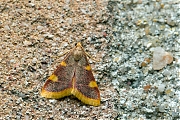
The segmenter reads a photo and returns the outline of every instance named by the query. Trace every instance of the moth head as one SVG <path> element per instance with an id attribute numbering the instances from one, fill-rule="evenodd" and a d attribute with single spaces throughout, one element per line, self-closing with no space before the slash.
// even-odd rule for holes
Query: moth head
<path id="1" fill-rule="evenodd" d="M 74 53 L 74 60 L 77 61 L 78 61 L 82 58 L 83 54 L 83 50 L 80 42 L 76 44 L 76 47 L 73 53 Z"/>

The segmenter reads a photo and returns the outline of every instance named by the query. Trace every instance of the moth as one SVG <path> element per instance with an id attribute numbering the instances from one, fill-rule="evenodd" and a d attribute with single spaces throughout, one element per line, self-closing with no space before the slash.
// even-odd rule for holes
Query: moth
<path id="1" fill-rule="evenodd" d="M 94 106 L 99 106 L 100 104 L 100 93 L 98 87 L 98 86 L 93 75 L 92 70 L 87 58 L 88 55 L 84 50 L 80 42 L 78 42 L 73 49 L 69 51 L 64 59 L 57 68 L 47 80 L 41 90 L 41 96 L 47 98 L 51 98 L 58 99 L 62 98 L 66 96 L 73 95 L 79 99 L 81 101 L 86 104 Z"/>

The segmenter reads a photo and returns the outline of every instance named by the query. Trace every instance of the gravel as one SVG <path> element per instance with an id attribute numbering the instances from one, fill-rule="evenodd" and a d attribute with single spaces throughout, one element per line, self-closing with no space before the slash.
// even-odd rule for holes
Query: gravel
<path id="1" fill-rule="evenodd" d="M 170 119 L 168 120 L 176 119 L 180 119 L 180 94 L 179 66 L 179 50 L 180 28 L 179 30 L 180 24 L 179 18 L 180 6 L 180 1 L 178 2 L 168 0 L 164 1 L 153 0 L 151 1 L 139 0 L 135 1 L 127 0 L 119 2 L 109 1 L 108 8 L 112 16 L 111 22 L 112 28 L 112 32 L 111 41 L 109 44 L 109 51 L 108 58 L 113 60 L 111 61 L 113 62 L 107 63 L 107 73 L 109 73 L 109 81 L 111 81 L 114 86 L 114 88 L 118 91 L 120 100 L 118 98 L 115 104 L 118 113 L 118 119 Z M 165 64 L 161 69 L 155 70 L 153 68 L 153 62 L 158 63 L 159 66 L 163 61 L 159 62 L 155 61 L 158 59 L 153 60 L 153 54 L 154 50 L 159 50 L 155 48 L 162 48 L 169 52 L 168 55 L 172 54 L 174 59 L 172 63 L 168 65 Z M 163 54 L 159 53 L 159 54 L 158 58 Z"/>

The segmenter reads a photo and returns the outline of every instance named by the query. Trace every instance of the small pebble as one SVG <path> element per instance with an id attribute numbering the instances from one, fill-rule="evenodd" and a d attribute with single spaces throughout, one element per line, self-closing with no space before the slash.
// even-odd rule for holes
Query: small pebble
<path id="1" fill-rule="evenodd" d="M 43 31 L 44 27 L 39 25 L 37 26 L 37 30 L 41 31 L 42 29 Z"/>
<path id="2" fill-rule="evenodd" d="M 155 49 L 154 47 L 153 60 L 153 69 L 155 70 L 159 70 L 166 66 L 166 65 L 171 63 L 173 61 L 173 57 L 171 53 L 165 52 L 165 50 L 164 49 L 160 47 L 156 47 Z"/>
<path id="3" fill-rule="evenodd" d="M 56 99 L 50 99 L 49 102 L 54 104 L 58 101 Z"/>
<path id="4" fill-rule="evenodd" d="M 161 92 L 163 92 L 165 89 L 166 85 L 164 84 L 160 84 L 158 87 L 158 91 Z"/>
<path id="5" fill-rule="evenodd" d="M 27 46 L 32 45 L 32 42 L 30 41 L 25 40 L 23 43 L 26 47 Z"/>
<path id="6" fill-rule="evenodd" d="M 55 36 L 49 33 L 47 33 L 42 36 L 49 38 L 50 39 L 51 39 Z"/>
<path id="7" fill-rule="evenodd" d="M 112 84 L 115 85 L 119 85 L 119 81 L 117 79 L 113 79 L 115 80 L 112 80 Z"/>
<path id="8" fill-rule="evenodd" d="M 33 62 L 34 64 L 37 62 L 37 58 L 34 57 L 32 60 L 32 64 Z"/>

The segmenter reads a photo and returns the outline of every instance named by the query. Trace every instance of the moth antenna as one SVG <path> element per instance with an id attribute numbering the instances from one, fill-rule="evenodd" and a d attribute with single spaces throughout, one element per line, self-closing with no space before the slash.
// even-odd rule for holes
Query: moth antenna
<path id="1" fill-rule="evenodd" d="M 61 57 L 65 55 L 71 51 L 68 51 L 70 50 L 66 51 L 62 54 L 58 57 Z"/>
<path id="2" fill-rule="evenodd" d="M 94 59 L 91 55 L 86 52 L 84 53 L 91 59 L 97 62 L 100 62 L 100 60 Z"/>

